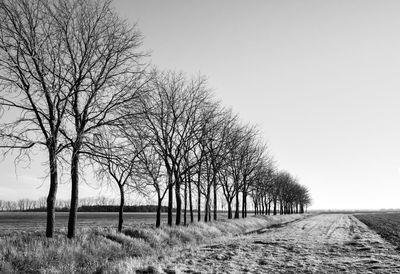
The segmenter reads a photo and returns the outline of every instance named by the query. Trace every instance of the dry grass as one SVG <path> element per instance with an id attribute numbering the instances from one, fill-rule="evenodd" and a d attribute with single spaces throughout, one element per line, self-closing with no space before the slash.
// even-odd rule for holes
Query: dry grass
<path id="1" fill-rule="evenodd" d="M 163 227 L 157 229 L 149 225 L 137 225 L 127 228 L 121 233 L 117 233 L 113 227 L 95 228 L 81 228 L 76 238 L 72 240 L 67 239 L 64 231 L 59 231 L 54 239 L 47 239 L 43 232 L 19 232 L 9 233 L 0 237 L 0 273 L 132 273 L 136 272 L 143 273 L 151 273 L 174 272 L 173 269 L 162 270 L 157 263 L 166 259 L 183 248 L 187 248 L 199 244 L 213 242 L 217 240 L 275 224 L 290 221 L 300 216 L 278 216 L 272 217 L 266 216 L 235 220 L 206 223 L 195 223 L 186 227 Z"/>

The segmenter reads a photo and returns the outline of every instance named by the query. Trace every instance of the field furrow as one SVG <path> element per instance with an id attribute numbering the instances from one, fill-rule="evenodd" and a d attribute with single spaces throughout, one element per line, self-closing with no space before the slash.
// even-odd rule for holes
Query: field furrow
<path id="1" fill-rule="evenodd" d="M 400 273 L 400 256 L 393 246 L 387 242 L 352 215 L 338 214 L 323 214 L 304 219 L 279 227 L 266 229 L 262 232 L 229 239 L 224 239 L 217 243 L 184 250 L 177 256 L 165 262 L 164 269 L 174 266 L 184 273 L 204 272 L 239 273 L 245 272 L 260 273 L 329 273 L 345 272 L 350 273 Z"/>

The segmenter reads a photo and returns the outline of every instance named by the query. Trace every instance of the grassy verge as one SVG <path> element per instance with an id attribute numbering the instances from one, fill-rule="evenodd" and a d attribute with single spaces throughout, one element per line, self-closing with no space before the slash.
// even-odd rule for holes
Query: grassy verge
<path id="1" fill-rule="evenodd" d="M 375 214 L 371 214 L 355 215 L 360 221 L 364 223 L 370 228 L 375 231 L 383 238 L 395 246 L 397 250 L 400 250 L 400 213 L 377 213 Z"/>
<path id="2" fill-rule="evenodd" d="M 220 239 L 254 231 L 269 226 L 289 222 L 302 217 L 298 215 L 290 215 L 286 216 L 262 216 L 236 220 L 226 220 L 208 223 L 195 223 L 185 227 L 181 226 L 156 228 L 149 225 L 137 225 L 128 227 L 118 234 L 113 227 L 95 228 L 81 228 L 76 238 L 72 240 L 67 239 L 64 231 L 60 231 L 54 239 L 47 239 L 43 232 L 19 232 L 9 233 L 0 237 L 0 273 L 133 273 L 137 272 L 148 273 L 155 273 L 166 271 L 158 268 L 157 262 L 162 261 L 183 248 L 200 244 L 210 243 Z"/>

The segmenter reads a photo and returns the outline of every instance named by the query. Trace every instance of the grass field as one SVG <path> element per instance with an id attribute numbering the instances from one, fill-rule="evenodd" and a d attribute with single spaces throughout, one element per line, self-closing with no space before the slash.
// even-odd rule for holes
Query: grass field
<path id="1" fill-rule="evenodd" d="M 31 231 L 44 230 L 46 222 L 46 212 L 0 212 L 0 234 L 10 231 Z M 81 227 L 116 226 L 118 221 L 118 212 L 78 212 L 78 226 Z M 129 226 L 137 224 L 155 224 L 156 218 L 156 212 L 142 212 L 138 213 L 126 212 L 124 215 L 124 225 Z M 68 219 L 68 212 L 56 212 L 56 230 L 62 230 L 67 227 Z M 167 213 L 162 213 L 161 218 L 163 224 L 167 224 Z M 227 213 L 219 213 L 219 218 L 223 219 L 227 217 Z M 197 220 L 197 215 L 195 215 L 195 220 Z"/>
<path id="2" fill-rule="evenodd" d="M 207 243 L 223 238 L 245 233 L 251 230 L 256 230 L 271 225 L 276 225 L 302 217 L 298 215 L 251 217 L 246 219 L 232 220 L 225 220 L 208 223 L 195 223 L 188 226 L 171 227 L 165 226 L 157 229 L 152 225 L 145 224 L 139 221 L 139 215 L 144 220 L 154 221 L 154 218 L 146 218 L 150 215 L 142 214 L 126 214 L 138 221 L 126 225 L 122 233 L 116 233 L 115 224 L 108 226 L 104 222 L 114 221 L 114 217 L 108 213 L 89 214 L 84 220 L 85 213 L 80 215 L 81 221 L 92 224 L 88 226 L 80 224 L 76 239 L 70 240 L 65 237 L 65 229 L 59 229 L 53 239 L 47 239 L 44 235 L 44 230 L 29 228 L 33 221 L 37 222 L 36 228 L 40 227 L 39 222 L 43 216 L 37 215 L 28 215 L 20 214 L 14 221 L 18 227 L 26 226 L 26 230 L 18 229 L 13 231 L 7 229 L 0 233 L 0 273 L 133 273 L 137 270 L 142 270 L 146 273 L 161 273 L 157 269 L 157 263 L 161 260 L 168 261 L 173 254 L 179 254 L 182 248 L 191 248 L 201 243 Z M 3 214 L 1 220 L 9 226 L 13 215 L 7 216 Z M 109 215 L 109 219 L 103 217 Z"/>
<path id="3" fill-rule="evenodd" d="M 154 221 L 151 214 L 133 214 L 122 233 L 117 233 L 112 213 L 83 214 L 76 238 L 71 240 L 66 238 L 66 228 L 57 229 L 55 237 L 48 240 L 44 234 L 44 229 L 20 229 L 0 231 L 0 273 L 166 273 L 334 273 L 400 273 L 400 255 L 396 247 L 399 243 L 400 214 L 390 213 L 360 214 L 316 214 L 249 217 L 245 219 L 225 220 L 207 223 L 201 222 L 183 226 L 163 226 L 159 229 L 142 221 Z M 14 220 L 16 225 L 27 224 L 41 220 L 40 216 L 27 215 L 21 214 Z M 2 215 L 1 221 L 10 223 L 11 216 Z M 376 231 L 395 245 L 386 241 L 372 230 Z M 109 221 L 111 225 L 103 225 Z"/>
<path id="4" fill-rule="evenodd" d="M 370 228 L 377 232 L 380 236 L 395 246 L 400 250 L 400 213 L 377 213 L 373 214 L 358 214 L 354 216 L 364 223 Z"/>
<path id="5" fill-rule="evenodd" d="M 17 230 L 22 231 L 32 231 L 44 229 L 46 222 L 46 212 L 0 212 L 0 234 L 10 230 L 13 231 Z M 118 220 L 118 213 L 114 212 L 78 212 L 78 225 L 88 227 L 116 225 Z M 154 224 L 156 217 L 156 213 L 144 213 L 124 213 L 124 222 L 128 225 L 135 223 Z M 67 227 L 68 217 L 68 212 L 56 212 L 56 229 L 63 229 Z M 167 222 L 167 215 L 163 213 L 162 216 L 162 221 Z"/>

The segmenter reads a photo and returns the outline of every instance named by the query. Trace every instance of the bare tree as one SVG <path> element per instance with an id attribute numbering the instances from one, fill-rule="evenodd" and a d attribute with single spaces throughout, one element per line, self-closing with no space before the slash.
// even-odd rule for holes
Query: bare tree
<path id="1" fill-rule="evenodd" d="M 163 160 L 160 156 L 154 149 L 154 147 L 150 146 L 144 149 L 139 155 L 140 167 L 145 181 L 149 185 L 153 187 L 156 192 L 157 196 L 157 204 L 156 223 L 156 227 L 159 227 L 161 224 L 161 214 L 162 202 L 167 192 L 169 184 L 168 180 L 166 178 L 164 169 Z"/>
<path id="2" fill-rule="evenodd" d="M 267 149 L 266 145 L 261 143 L 257 132 L 255 128 L 248 128 L 245 134 L 247 138 L 245 140 L 243 144 L 243 148 L 242 153 L 244 154 L 242 160 L 242 218 L 247 217 L 247 199 L 249 188 L 251 188 L 252 184 L 255 180 L 257 169 L 260 169 L 266 164 L 270 161 L 269 157 L 266 153 Z"/>
<path id="3" fill-rule="evenodd" d="M 311 196 L 308 188 L 304 186 L 301 186 L 299 191 L 298 195 L 299 211 L 300 214 L 305 213 L 306 210 L 308 206 L 310 206 L 312 202 Z"/>
<path id="4" fill-rule="evenodd" d="M 146 111 L 144 111 L 145 121 L 143 129 L 149 132 L 150 143 L 152 144 L 155 150 L 163 160 L 167 175 L 168 181 L 168 224 L 172 226 L 173 185 L 175 187 L 176 211 L 176 223 L 178 226 L 181 222 L 181 211 L 182 207 L 181 192 L 181 187 L 188 170 L 194 167 L 195 163 L 186 167 L 184 163 L 187 158 L 186 156 L 197 143 L 191 142 L 195 135 L 201 128 L 201 123 L 199 123 L 199 119 L 202 108 L 209 101 L 209 95 L 203 78 L 193 79 L 189 81 L 181 74 L 173 72 L 155 72 L 155 76 L 152 79 L 151 88 L 153 92 L 152 96 L 146 102 Z"/>
<path id="5" fill-rule="evenodd" d="M 232 126 L 236 123 L 236 116 L 233 116 L 230 110 L 221 109 L 218 104 L 214 104 L 212 108 L 207 111 L 207 115 L 205 118 L 203 123 L 207 125 L 206 127 L 205 142 L 207 159 L 209 159 L 210 168 L 208 169 L 211 173 L 208 184 L 210 187 L 207 187 L 208 192 L 206 196 L 209 203 L 210 197 L 209 192 L 211 186 L 213 191 L 213 219 L 217 221 L 217 202 L 218 200 L 217 195 L 219 187 L 221 187 L 221 183 L 218 179 L 218 174 L 226 162 L 226 152 L 229 150 L 228 145 L 230 130 Z"/>
<path id="6" fill-rule="evenodd" d="M 40 209 L 42 209 L 46 208 L 46 197 L 42 197 L 38 199 L 37 203 L 37 207 Z"/>
<path id="7" fill-rule="evenodd" d="M 228 161 L 227 168 L 229 168 L 229 174 L 230 174 L 233 186 L 233 192 L 232 194 L 235 199 L 235 208 L 234 219 L 239 218 L 239 195 L 242 188 L 242 184 L 243 182 L 242 177 L 243 159 L 245 155 L 245 148 L 242 143 L 245 141 L 246 137 L 244 134 L 244 127 L 238 124 L 237 124 L 232 128 L 228 143 L 229 145 L 228 154 L 227 152 Z"/>
<path id="8" fill-rule="evenodd" d="M 67 48 L 65 44 L 61 43 L 62 34 L 57 26 L 57 16 L 50 16 L 55 10 L 54 2 L 42 1 L 30 1 L 24 0 L 10 1 L 0 1 L 0 105 L 3 111 L 6 110 L 19 117 L 13 120 L 3 116 L 2 118 L 11 121 L 2 123 L 0 127 L 1 148 L 8 149 L 16 149 L 20 150 L 19 156 L 29 156 L 29 152 L 38 145 L 47 148 L 50 179 L 50 186 L 47 198 L 47 218 L 46 237 L 52 237 L 54 233 L 55 207 L 58 184 L 58 154 L 66 147 L 60 140 L 60 132 L 65 121 L 67 102 L 73 91 L 67 84 L 67 76 L 70 72 L 64 58 Z"/>
<path id="9" fill-rule="evenodd" d="M 17 201 L 17 206 L 20 212 L 21 211 L 25 211 L 25 205 L 26 207 L 25 199 L 21 199 Z"/>
<path id="10" fill-rule="evenodd" d="M 13 201 L 5 201 L 5 203 L 4 207 L 6 211 L 14 211 L 18 209 L 18 207 L 17 202 Z"/>
<path id="11" fill-rule="evenodd" d="M 125 197 L 128 186 L 133 187 L 133 183 L 129 184 L 133 179 L 133 169 L 135 168 L 137 159 L 143 149 L 136 141 L 131 142 L 125 138 L 113 135 L 112 133 L 109 134 L 104 134 L 95 139 L 91 147 L 96 149 L 91 152 L 92 159 L 97 163 L 97 178 L 106 178 L 107 182 L 114 181 L 118 187 L 120 198 L 118 226 L 117 231 L 122 232 L 123 220 L 123 215 L 125 203 Z M 105 205 L 104 201 L 100 204 Z M 135 139 L 131 137 L 130 139 Z"/>
<path id="12" fill-rule="evenodd" d="M 142 86 L 143 67 L 140 63 L 141 58 L 144 54 L 138 50 L 142 42 L 142 36 L 138 31 L 119 18 L 111 6 L 110 1 L 78 0 L 67 1 L 59 0 L 51 2 L 48 16 L 53 23 L 55 29 L 59 35 L 55 41 L 63 50 L 63 59 L 59 62 L 68 74 L 57 77 L 64 81 L 63 86 L 73 93 L 67 98 L 66 125 L 61 132 L 71 149 L 70 171 L 71 175 L 71 201 L 67 235 L 70 239 L 75 236 L 78 204 L 79 172 L 79 166 L 83 156 L 87 155 L 94 135 L 103 133 L 102 128 L 106 126 L 112 126 L 120 122 L 127 115 L 120 111 L 127 103 L 136 98 Z"/>
<path id="13" fill-rule="evenodd" d="M 222 136 L 222 149 L 219 153 L 220 163 L 220 167 L 218 171 L 217 170 L 218 174 L 222 188 L 228 207 L 228 218 L 232 218 L 232 202 L 234 197 L 238 196 L 240 175 L 240 170 L 238 164 L 238 150 L 237 150 L 240 145 L 242 137 L 241 132 L 241 128 L 238 123 L 238 116 L 232 113 L 231 109 L 226 115 L 226 118 L 224 119 L 221 136 Z"/>
<path id="14" fill-rule="evenodd" d="M 214 186 L 214 190 L 216 190 L 217 186 L 217 180 L 215 175 L 215 171 L 217 167 L 217 160 L 219 148 L 216 144 L 221 144 L 220 136 L 216 136 L 219 134 L 218 127 L 222 126 L 221 119 L 222 115 L 222 111 L 218 103 L 211 102 L 204 102 L 198 106 L 199 110 L 196 120 L 196 129 L 191 137 L 187 139 L 184 145 L 184 154 L 183 169 L 186 172 L 182 174 L 184 178 L 185 195 L 184 224 L 186 224 L 187 198 L 189 199 L 190 217 L 192 223 L 194 219 L 193 214 L 193 210 L 192 191 L 193 193 L 192 183 L 197 184 L 198 206 L 198 220 L 201 220 L 201 195 L 205 195 L 205 214 L 204 218 L 207 222 L 210 209 L 211 188 Z M 214 191 L 214 197 L 217 193 Z M 197 182 L 195 179 L 197 176 Z"/>
<path id="15" fill-rule="evenodd" d="M 270 212 L 272 200 L 271 190 L 272 192 L 274 185 L 274 168 L 272 160 L 269 158 L 265 158 L 262 162 L 256 169 L 253 175 L 252 182 L 250 187 L 251 191 L 251 196 L 253 200 L 255 210 L 255 214 L 266 214 L 270 215 Z"/>

